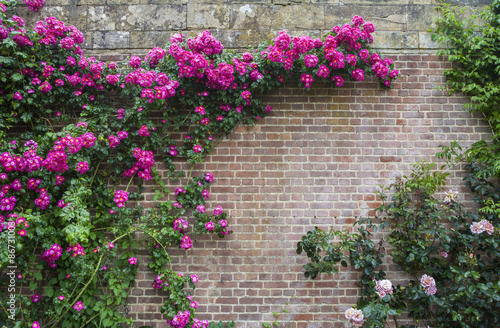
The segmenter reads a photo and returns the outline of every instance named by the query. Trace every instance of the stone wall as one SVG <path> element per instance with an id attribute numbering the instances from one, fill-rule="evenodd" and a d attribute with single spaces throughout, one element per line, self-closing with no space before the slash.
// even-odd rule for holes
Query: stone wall
<path id="1" fill-rule="evenodd" d="M 41 18 L 50 15 L 74 25 L 86 33 L 86 48 L 96 53 L 136 53 L 145 52 L 155 46 L 164 46 L 172 33 L 182 33 L 189 36 L 194 36 L 208 28 L 228 48 L 244 48 L 274 37 L 279 31 L 286 29 L 290 34 L 320 36 L 346 20 L 351 20 L 354 15 L 359 15 L 375 24 L 377 31 L 374 35 L 375 41 L 374 47 L 382 49 L 386 52 L 406 53 L 435 51 L 436 44 L 431 41 L 429 30 L 437 13 L 435 9 L 438 0 L 235 0 L 62 0 L 46 0 L 46 6 L 38 13 L 34 13 L 23 7 L 19 12 L 32 23 Z M 491 0 L 464 0 L 457 3 L 478 7 L 491 2 Z"/>
<path id="2" fill-rule="evenodd" d="M 376 24 L 375 46 L 391 57 L 402 74 L 391 90 L 383 91 L 375 82 L 347 83 L 341 88 L 331 89 L 318 84 L 308 91 L 291 85 L 267 96 L 274 111 L 254 127 L 242 126 L 220 143 L 205 164 L 196 167 L 198 174 L 210 170 L 216 178 L 211 189 L 212 204 L 222 205 L 229 213 L 234 234 L 222 240 L 210 236 L 196 239 L 190 251 L 174 250 L 174 266 L 180 272 L 199 275 L 200 279 L 195 295 L 200 304 L 199 319 L 235 320 L 238 327 L 262 327 L 262 322 L 272 322 L 272 311 L 279 311 L 290 300 L 289 313 L 280 316 L 281 327 L 295 328 L 318 327 L 348 327 L 342 313 L 357 301 L 356 271 L 344 271 L 330 277 L 325 275 L 312 282 L 304 279 L 301 267 L 308 259 L 295 253 L 295 247 L 301 236 L 316 226 L 349 229 L 356 216 L 367 216 L 378 203 L 373 194 L 380 184 L 388 184 L 409 171 L 412 163 L 423 159 L 433 161 L 439 145 L 458 140 L 464 147 L 490 135 L 485 122 L 462 109 L 468 98 L 458 95 L 449 96 L 436 88 L 444 85 L 442 70 L 451 66 L 444 59 L 435 57 L 436 45 L 429 40 L 435 12 L 436 0 L 274 0 L 222 1 L 150 0 L 46 0 L 46 6 L 37 14 L 22 8 L 18 11 L 31 24 L 47 16 L 53 16 L 86 31 L 86 52 L 97 55 L 104 60 L 125 58 L 127 54 L 144 54 L 154 46 L 163 46 L 173 32 L 193 36 L 207 28 L 222 41 L 226 48 L 242 49 L 273 37 L 283 28 L 293 34 L 318 36 L 356 14 Z M 130 315 L 137 320 L 136 326 L 151 324 L 156 327 L 166 327 L 165 318 L 159 312 L 164 296 L 150 287 L 154 277 L 146 268 L 147 258 L 141 258 L 141 269 L 130 299 Z M 460 173 L 455 171 L 449 186 L 460 186 Z M 387 266 L 391 280 L 401 277 L 393 267 Z M 490 1 L 467 1 L 472 7 L 481 6 Z"/>

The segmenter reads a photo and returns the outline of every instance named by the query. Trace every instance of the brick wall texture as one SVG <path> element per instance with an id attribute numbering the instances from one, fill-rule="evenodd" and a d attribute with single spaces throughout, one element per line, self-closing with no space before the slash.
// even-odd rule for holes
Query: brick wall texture
<path id="1" fill-rule="evenodd" d="M 380 184 L 385 185 L 410 172 L 411 164 L 421 160 L 433 161 L 439 145 L 446 145 L 456 139 L 464 147 L 479 139 L 489 139 L 489 129 L 479 116 L 468 113 L 462 106 L 469 101 L 462 95 L 450 95 L 437 89 L 445 85 L 442 70 L 451 67 L 445 59 L 436 57 L 436 44 L 431 42 L 429 30 L 434 22 L 436 0 L 252 0 L 242 1 L 220 0 L 46 0 L 46 6 L 37 14 L 20 7 L 19 14 L 29 18 L 30 25 L 46 16 L 55 16 L 86 32 L 86 52 L 97 55 L 102 59 L 120 59 L 129 54 L 146 53 L 152 46 L 163 46 L 171 34 L 180 32 L 191 37 L 208 28 L 222 41 L 226 48 L 244 48 L 270 38 L 283 29 L 295 34 L 319 35 L 357 14 L 376 24 L 375 46 L 392 58 L 401 74 L 392 90 L 383 90 L 371 80 L 361 83 L 348 82 L 341 88 L 333 89 L 317 83 L 308 91 L 291 84 L 265 97 L 273 107 L 273 113 L 253 127 L 241 126 L 218 145 L 205 164 L 194 167 L 199 174 L 210 170 L 215 176 L 207 209 L 220 205 L 229 213 L 233 234 L 223 239 L 208 236 L 195 239 L 191 250 L 173 250 L 175 269 L 186 274 L 197 274 L 200 278 L 195 294 L 200 305 L 198 318 L 212 320 L 235 320 L 238 327 L 262 327 L 262 322 L 273 322 L 273 310 L 278 312 L 289 301 L 288 312 L 280 316 L 281 327 L 348 327 L 342 313 L 357 301 L 356 270 L 344 270 L 333 276 L 322 275 L 313 281 L 304 279 L 301 266 L 307 262 L 306 256 L 294 253 L 301 236 L 316 226 L 349 230 L 356 217 L 368 215 L 378 204 L 374 194 Z M 154 277 L 147 269 L 145 256 L 130 301 L 130 315 L 137 319 L 136 327 L 148 324 L 166 328 L 165 319 L 159 312 L 164 296 L 150 287 Z M 459 187 L 461 172 L 453 172 L 450 187 Z M 391 266 L 387 266 L 389 278 L 398 279 L 401 275 Z M 466 2 L 471 7 L 484 6 L 488 1 L 477 0 Z"/>

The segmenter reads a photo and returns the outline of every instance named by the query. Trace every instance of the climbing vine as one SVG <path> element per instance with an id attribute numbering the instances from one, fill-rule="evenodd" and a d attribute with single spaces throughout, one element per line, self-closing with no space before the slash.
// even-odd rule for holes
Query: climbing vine
<path id="1" fill-rule="evenodd" d="M 356 15 L 351 22 L 334 28 L 322 38 L 294 37 L 283 31 L 273 40 L 242 54 L 227 50 L 207 30 L 191 40 L 177 33 L 164 48 L 155 47 L 144 57 L 130 56 L 125 63 L 103 62 L 85 55 L 80 47 L 84 40 L 83 35 L 75 26 L 69 26 L 53 17 L 37 22 L 33 29 L 26 27 L 23 19 L 15 14 L 16 0 L 0 0 L 0 179 L 2 183 L 0 195 L 0 245 L 0 266 L 5 273 L 1 279 L 3 285 L 13 287 L 1 291 L 0 321 L 13 323 L 14 327 L 114 327 L 132 323 L 127 300 L 140 264 L 139 250 L 146 249 L 150 258 L 144 265 L 156 273 L 152 288 L 161 290 L 167 297 L 161 309 L 172 327 L 207 327 L 209 322 L 195 318 L 198 302 L 190 295 L 199 279 L 194 272 L 175 272 L 170 265 L 169 247 L 192 248 L 192 234 L 214 234 L 221 238 L 231 233 L 226 211 L 220 206 L 206 207 L 214 177 L 210 171 L 196 176 L 194 165 L 203 161 L 221 139 L 241 123 L 252 124 L 273 110 L 261 102 L 260 96 L 291 81 L 298 81 L 299 85 L 309 89 L 314 80 L 328 82 L 334 87 L 341 87 L 346 76 L 362 82 L 367 75 L 375 75 L 383 87 L 390 88 L 398 73 L 391 60 L 371 50 L 373 24 Z M 144 186 L 153 186 L 155 207 L 144 209 Z M 43 2 L 30 1 L 33 10 L 42 7 Z M 183 161 L 189 165 L 188 173 L 179 168 Z"/>

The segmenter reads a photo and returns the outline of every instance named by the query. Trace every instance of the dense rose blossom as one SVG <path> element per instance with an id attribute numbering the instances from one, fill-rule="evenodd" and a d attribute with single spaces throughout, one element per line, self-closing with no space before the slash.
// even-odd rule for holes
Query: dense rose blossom
<path id="1" fill-rule="evenodd" d="M 73 38 L 67 37 L 60 41 L 60 47 L 64 49 L 72 49 L 75 44 L 75 40 Z"/>
<path id="2" fill-rule="evenodd" d="M 57 266 L 58 265 L 54 262 L 62 255 L 62 248 L 61 246 L 57 244 L 53 244 L 50 249 L 44 251 L 41 255 L 42 260 L 46 261 L 49 267 L 52 268 L 56 268 Z"/>
<path id="3" fill-rule="evenodd" d="M 488 221 L 484 219 L 480 221 L 472 223 L 472 225 L 470 227 L 471 232 L 475 234 L 480 234 L 486 231 L 489 235 L 492 235 L 494 232 L 494 226 Z"/>
<path id="4" fill-rule="evenodd" d="M 173 320 L 168 320 L 167 318 L 167 324 L 175 328 L 183 328 L 189 323 L 190 313 L 189 311 L 183 311 L 185 312 L 180 312 L 171 319 Z"/>
<path id="5" fill-rule="evenodd" d="M 77 243 L 73 246 L 72 247 L 70 243 L 68 249 L 67 247 L 67 252 L 73 253 L 72 254 L 73 257 L 77 257 L 79 255 L 85 255 L 85 252 L 83 247 L 78 243 Z"/>
<path id="6" fill-rule="evenodd" d="M 357 327 L 361 327 L 363 324 L 364 319 L 364 315 L 362 311 L 358 309 L 351 308 L 347 310 L 346 309 L 345 315 L 346 319 L 349 319 L 353 325 L 353 326 Z"/>
<path id="7" fill-rule="evenodd" d="M 318 57 L 317 57 L 314 55 L 307 55 L 304 57 L 305 65 L 308 67 L 315 67 L 317 65 L 318 61 Z"/>
<path id="8" fill-rule="evenodd" d="M 214 227 L 214 223 L 211 221 L 210 221 L 206 223 L 205 226 L 208 231 L 213 231 L 215 226 Z"/>
<path id="9" fill-rule="evenodd" d="M 223 213 L 223 208 L 221 206 L 217 206 L 214 210 L 214 215 L 219 215 Z"/>
<path id="10" fill-rule="evenodd" d="M 132 68 L 136 68 L 140 67 L 141 63 L 141 59 L 138 57 L 133 55 L 133 56 L 130 57 L 129 64 Z"/>
<path id="11" fill-rule="evenodd" d="M 329 68 L 325 65 L 321 65 L 317 73 L 318 77 L 327 78 L 329 76 L 330 72 Z"/>
<path id="12" fill-rule="evenodd" d="M 138 132 L 138 135 L 144 137 L 150 136 L 150 133 L 147 126 L 146 125 L 142 125 L 142 126 Z"/>
<path id="13" fill-rule="evenodd" d="M 128 136 L 128 132 L 124 131 L 119 131 L 117 134 L 119 139 L 123 140 L 127 138 Z"/>
<path id="14" fill-rule="evenodd" d="M 108 138 L 108 140 L 110 148 L 114 148 L 118 146 L 120 143 L 120 139 L 117 137 L 113 135 L 110 135 Z"/>
<path id="15" fill-rule="evenodd" d="M 82 143 L 83 147 L 88 148 L 92 147 L 94 146 L 97 139 L 92 132 L 91 132 L 81 135 L 81 137 L 83 141 Z"/>
<path id="16" fill-rule="evenodd" d="M 210 192 L 207 190 L 203 190 L 202 193 L 202 197 L 203 195 L 204 199 L 208 199 L 210 196 Z"/>
<path id="17" fill-rule="evenodd" d="M 108 74 L 110 75 L 106 75 L 106 80 L 109 84 L 114 85 L 116 85 L 117 81 L 118 83 L 119 81 L 120 74 L 112 75 Z"/>
<path id="18" fill-rule="evenodd" d="M 184 219 L 181 217 L 180 217 L 173 221 L 173 229 L 182 233 L 188 228 L 188 221 Z"/>
<path id="19" fill-rule="evenodd" d="M 180 248 L 186 249 L 186 250 L 192 247 L 192 243 L 191 238 L 187 235 L 185 235 L 182 239 L 180 244 Z"/>
<path id="20" fill-rule="evenodd" d="M 181 193 L 187 193 L 187 192 L 184 188 L 180 187 L 179 187 L 175 189 L 175 195 L 179 195 Z"/>
<path id="21" fill-rule="evenodd" d="M 147 180 L 151 179 L 151 174 L 150 176 L 151 169 L 154 164 L 154 157 L 152 151 L 144 151 L 138 148 L 134 148 L 133 155 L 137 160 L 133 167 L 125 171 L 123 175 L 125 177 L 131 177 L 138 172 L 138 176 Z"/>
<path id="22" fill-rule="evenodd" d="M 210 184 L 214 179 L 213 173 L 212 175 L 210 172 L 209 173 L 208 171 L 205 175 L 205 180 L 209 182 Z"/>
<path id="23" fill-rule="evenodd" d="M 361 69 L 357 69 L 353 71 L 351 75 L 356 81 L 363 81 L 364 79 L 364 71 Z"/>
<path id="24" fill-rule="evenodd" d="M 117 117 L 118 119 L 122 119 L 124 116 L 125 112 L 123 108 L 119 108 L 117 114 L 118 112 Z"/>
<path id="25" fill-rule="evenodd" d="M 75 310 L 79 312 L 80 311 L 84 309 L 84 306 L 82 302 L 80 301 L 79 301 L 75 303 L 73 307 Z"/>
<path id="26" fill-rule="evenodd" d="M 205 213 L 206 211 L 205 206 L 201 204 L 199 205 L 197 205 L 196 210 L 201 213 Z"/>
<path id="27" fill-rule="evenodd" d="M 197 107 L 195 108 L 195 112 L 201 115 L 205 115 L 205 112 L 206 114 L 204 107 L 202 106 Z"/>
<path id="28" fill-rule="evenodd" d="M 76 169 L 80 174 L 84 174 L 89 168 L 89 164 L 87 162 L 83 161 L 77 164 Z"/>
<path id="29" fill-rule="evenodd" d="M 29 9 L 36 12 L 37 11 L 43 7 L 45 3 L 45 0 L 24 0 Z"/>
<path id="30" fill-rule="evenodd" d="M 223 47 L 220 41 L 211 36 L 209 31 L 204 31 L 197 36 L 193 39 L 188 39 L 187 44 L 194 54 L 201 53 L 208 55 L 213 55 L 222 53 Z"/>
<path id="31" fill-rule="evenodd" d="M 306 88 L 310 88 L 312 84 L 313 80 L 312 76 L 309 74 L 302 74 L 300 80 L 300 81 L 304 83 L 304 85 Z"/>
<path id="32" fill-rule="evenodd" d="M 127 191 L 117 190 L 114 195 L 114 201 L 118 207 L 124 207 L 125 202 L 129 200 L 128 199 L 129 194 Z"/>
<path id="33" fill-rule="evenodd" d="M 22 100 L 23 98 L 22 94 L 19 92 L 15 92 L 13 96 L 14 99 L 18 100 Z"/>

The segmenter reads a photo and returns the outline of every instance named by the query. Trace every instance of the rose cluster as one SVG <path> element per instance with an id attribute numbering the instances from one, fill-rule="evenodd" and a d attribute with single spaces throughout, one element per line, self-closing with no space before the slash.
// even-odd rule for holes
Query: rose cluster
<path id="1" fill-rule="evenodd" d="M 471 232 L 475 234 L 480 234 L 486 231 L 489 235 L 492 235 L 494 232 L 494 226 L 488 221 L 484 219 L 480 221 L 472 223 L 470 227 Z"/>
<path id="2" fill-rule="evenodd" d="M 154 164 L 154 159 L 152 151 L 148 151 L 142 150 L 136 147 L 133 151 L 133 155 L 137 160 L 133 167 L 125 171 L 123 174 L 124 177 L 131 177 L 138 173 L 138 176 L 146 180 L 151 179 L 151 169 Z"/>
<path id="3" fill-rule="evenodd" d="M 350 308 L 345 311 L 345 318 L 351 321 L 352 325 L 356 327 L 362 327 L 363 325 L 364 320 L 364 316 L 363 312 L 360 309 Z"/>
<path id="4" fill-rule="evenodd" d="M 62 255 L 62 248 L 59 244 L 55 244 L 49 249 L 44 251 L 44 252 L 41 256 L 42 260 L 46 261 L 49 267 L 52 268 L 56 268 L 57 266 L 58 265 L 54 262 Z"/>

